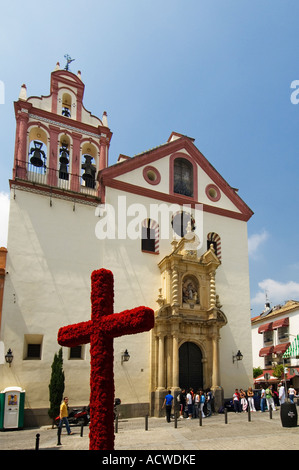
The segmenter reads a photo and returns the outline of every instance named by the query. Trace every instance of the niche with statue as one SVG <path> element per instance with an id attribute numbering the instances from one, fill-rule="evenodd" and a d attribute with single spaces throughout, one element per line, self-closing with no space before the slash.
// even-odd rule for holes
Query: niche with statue
<path id="1" fill-rule="evenodd" d="M 197 278 L 193 276 L 188 276 L 183 279 L 182 284 L 182 297 L 183 303 L 192 304 L 192 305 L 199 304 L 200 304 L 199 288 L 199 284 Z"/>

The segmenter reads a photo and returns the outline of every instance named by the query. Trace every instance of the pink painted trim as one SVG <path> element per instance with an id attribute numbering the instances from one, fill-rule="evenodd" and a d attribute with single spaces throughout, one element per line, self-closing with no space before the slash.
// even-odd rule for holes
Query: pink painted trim
<path id="1" fill-rule="evenodd" d="M 196 204 L 202 204 L 198 201 L 195 201 L 191 198 L 185 196 L 175 195 L 171 195 L 150 189 L 134 185 L 111 178 L 101 176 L 100 181 L 101 186 L 107 186 L 118 190 L 127 192 L 147 197 L 164 201 L 169 203 L 178 204 L 182 205 L 187 204 L 194 208 Z M 203 204 L 203 210 L 207 212 L 231 218 L 239 220 L 248 221 L 252 214 L 240 213 L 205 204 Z"/>
<path id="2" fill-rule="evenodd" d="M 99 205 L 99 197 L 97 196 L 92 197 L 82 193 L 64 190 L 58 188 L 40 185 L 29 181 L 20 181 L 15 179 L 13 180 L 9 179 L 10 190 L 12 185 L 30 189 L 31 188 L 38 189 L 39 192 L 47 196 L 51 195 L 64 196 L 67 194 L 70 194 L 73 202 L 78 202 L 83 201 L 92 203 L 95 205 Z"/>
<path id="3" fill-rule="evenodd" d="M 210 184 L 206 186 L 205 191 L 205 192 L 207 196 L 211 201 L 215 202 L 219 201 L 221 197 L 221 193 L 218 187 L 214 184 Z M 216 191 L 216 195 L 217 196 L 213 197 L 209 194 L 209 192 L 211 189 Z"/>
<path id="4" fill-rule="evenodd" d="M 151 166 L 146 166 L 143 170 L 143 176 L 144 178 L 147 182 L 148 183 L 152 185 L 156 185 L 160 183 L 161 179 L 161 175 L 160 173 L 155 167 Z M 148 176 L 148 172 L 152 171 L 155 175 L 155 180 L 151 180 Z"/>
<path id="5" fill-rule="evenodd" d="M 217 233 L 211 232 L 207 235 L 207 240 L 216 244 L 217 252 L 217 256 L 220 261 L 221 259 L 221 240 L 220 236 Z"/>
<path id="6" fill-rule="evenodd" d="M 89 124 L 83 123 L 77 120 L 70 120 L 70 118 L 64 116 L 59 114 L 55 114 L 51 112 L 32 107 L 29 112 L 43 118 L 55 121 L 55 125 L 59 126 L 64 127 L 64 125 L 73 125 L 77 128 L 75 132 L 80 132 L 84 133 L 86 131 L 91 133 L 96 134 L 100 137 L 101 133 L 106 134 L 106 138 L 110 141 L 112 137 L 112 133 L 107 127 L 101 126 L 93 126 Z"/>
<path id="7" fill-rule="evenodd" d="M 159 255 L 160 253 L 155 251 L 155 252 L 145 250 L 141 250 L 142 253 L 152 254 L 155 255 Z"/>
<path id="8" fill-rule="evenodd" d="M 146 250 L 140 250 L 143 252 L 150 253 L 159 254 L 159 225 L 154 219 L 143 219 L 142 227 L 147 228 L 148 224 L 148 221 L 150 220 L 150 228 L 155 230 L 155 251 L 153 252 Z"/>
<path id="9" fill-rule="evenodd" d="M 123 162 L 114 165 L 106 169 L 101 173 L 100 177 L 111 179 L 138 168 L 146 164 L 150 165 L 155 161 L 185 149 L 191 156 L 195 164 L 198 164 L 219 188 L 232 202 L 240 211 L 241 213 L 237 218 L 244 220 L 248 220 L 252 217 L 253 212 L 234 190 L 208 161 L 188 137 L 181 137 L 181 138 L 160 146 L 160 147 L 149 151 Z M 209 206 L 211 208 L 210 212 L 215 212 L 216 209 L 219 212 L 225 212 L 233 214 L 233 211 L 227 211 L 223 209 Z M 190 203 L 191 197 L 187 202 L 186 197 L 184 203 Z M 178 202 L 180 196 L 176 196 L 177 200 L 174 202 Z"/>

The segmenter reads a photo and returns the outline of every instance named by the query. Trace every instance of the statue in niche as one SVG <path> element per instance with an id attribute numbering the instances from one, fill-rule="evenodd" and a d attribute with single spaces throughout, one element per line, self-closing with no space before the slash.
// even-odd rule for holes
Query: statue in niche
<path id="1" fill-rule="evenodd" d="M 196 286 L 194 281 L 192 279 L 188 278 L 183 284 L 182 292 L 183 300 L 184 303 L 192 303 L 194 304 L 199 303 L 198 292 L 198 290 Z"/>

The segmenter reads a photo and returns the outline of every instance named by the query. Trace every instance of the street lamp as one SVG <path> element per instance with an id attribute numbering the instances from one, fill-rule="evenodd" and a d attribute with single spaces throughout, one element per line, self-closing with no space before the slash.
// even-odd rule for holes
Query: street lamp
<path id="1" fill-rule="evenodd" d="M 241 352 L 240 351 L 239 349 L 237 353 L 237 354 L 232 356 L 233 363 L 236 361 L 234 360 L 239 361 L 243 359 L 243 356 Z"/>
<path id="2" fill-rule="evenodd" d="M 127 349 L 121 354 L 121 365 L 124 361 L 125 362 L 129 361 L 130 357 L 130 356 Z"/>
<path id="3" fill-rule="evenodd" d="M 13 356 L 14 357 L 10 348 L 9 348 L 5 356 L 5 360 L 7 364 L 8 362 L 9 366 L 10 368 L 11 366 L 11 364 L 13 360 Z"/>

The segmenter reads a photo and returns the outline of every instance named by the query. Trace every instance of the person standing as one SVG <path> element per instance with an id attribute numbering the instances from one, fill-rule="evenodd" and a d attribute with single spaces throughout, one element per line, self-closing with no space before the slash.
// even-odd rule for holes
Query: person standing
<path id="1" fill-rule="evenodd" d="M 205 397 L 204 391 L 201 391 L 200 394 L 200 412 L 202 417 L 205 418 L 204 410 L 205 400 L 206 402 Z"/>
<path id="2" fill-rule="evenodd" d="M 280 405 L 284 403 L 285 401 L 285 389 L 282 383 L 280 383 L 279 386 L 279 401 Z"/>
<path id="3" fill-rule="evenodd" d="M 62 427 L 64 423 L 65 425 L 67 430 L 67 434 L 70 435 L 73 433 L 71 432 L 68 420 L 68 397 L 64 397 L 63 401 L 60 406 L 60 418 L 59 427 L 62 431 Z"/>
<path id="4" fill-rule="evenodd" d="M 207 404 L 206 413 L 207 413 L 206 416 L 208 417 L 212 415 L 212 405 L 213 397 L 212 393 L 210 389 L 207 389 L 206 398 L 206 406 Z"/>
<path id="5" fill-rule="evenodd" d="M 248 402 L 250 411 L 254 412 L 256 411 L 254 403 L 254 393 L 251 386 L 250 388 L 249 386 L 247 393 Z"/>
<path id="6" fill-rule="evenodd" d="M 261 400 L 260 404 L 261 410 L 259 411 L 263 412 L 265 411 L 265 407 L 266 399 L 265 390 L 263 386 L 262 385 L 261 392 Z"/>
<path id="7" fill-rule="evenodd" d="M 246 411 L 248 403 L 247 404 L 246 394 L 243 389 L 240 389 L 240 395 L 241 409 L 242 411 Z"/>
<path id="8" fill-rule="evenodd" d="M 267 404 L 268 410 L 269 412 L 270 410 L 270 406 L 275 412 L 276 410 L 273 398 L 272 385 L 270 385 L 265 391 Z"/>
<path id="9" fill-rule="evenodd" d="M 292 385 L 291 385 L 288 390 L 288 392 L 289 398 L 291 403 L 294 403 L 294 399 L 296 392 Z"/>
<path id="10" fill-rule="evenodd" d="M 182 389 L 180 393 L 179 394 L 179 398 L 180 412 L 180 418 L 182 419 L 184 418 L 184 414 L 186 403 L 186 394 L 185 389 Z"/>
<path id="11" fill-rule="evenodd" d="M 235 413 L 240 412 L 241 412 L 240 403 L 240 395 L 238 389 L 235 389 L 235 392 L 233 396 L 233 404 Z"/>
<path id="12" fill-rule="evenodd" d="M 190 389 L 187 394 L 186 398 L 188 410 L 188 418 L 186 419 L 192 419 L 193 411 L 193 401 L 192 392 L 191 394 L 192 389 Z"/>
<path id="13" fill-rule="evenodd" d="M 168 394 L 166 395 L 164 400 L 163 407 L 163 409 L 165 405 L 166 409 L 166 416 L 167 422 L 170 422 L 171 412 L 173 400 L 173 395 L 172 397 L 171 392 L 172 391 L 168 390 Z"/>
<path id="14" fill-rule="evenodd" d="M 195 394 L 194 399 L 194 417 L 197 418 L 199 417 L 200 399 L 200 393 L 198 390 Z"/>

